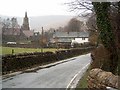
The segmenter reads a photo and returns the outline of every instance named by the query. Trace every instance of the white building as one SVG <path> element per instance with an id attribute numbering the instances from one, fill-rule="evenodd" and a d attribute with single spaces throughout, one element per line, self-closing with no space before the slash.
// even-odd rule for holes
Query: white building
<path id="1" fill-rule="evenodd" d="M 89 39 L 89 33 L 87 32 L 56 32 L 53 34 L 53 38 L 52 43 L 57 43 L 62 44 L 66 45 L 65 44 L 69 45 L 73 45 L 77 43 L 78 44 L 84 44 L 89 42 L 88 37 Z"/>
<path id="2" fill-rule="evenodd" d="M 89 42 L 88 37 L 81 37 L 83 38 L 79 37 L 81 38 L 75 38 L 75 40 L 72 40 L 71 44 L 74 43 L 82 44 L 87 43 Z"/>

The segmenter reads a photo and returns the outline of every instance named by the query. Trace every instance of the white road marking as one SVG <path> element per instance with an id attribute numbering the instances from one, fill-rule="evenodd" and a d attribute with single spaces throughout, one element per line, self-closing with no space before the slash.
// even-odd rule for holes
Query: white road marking
<path id="1" fill-rule="evenodd" d="M 77 76 L 89 65 L 91 64 L 89 63 L 79 71 L 72 79 L 68 85 L 66 89 L 66 90 L 70 88 L 70 85 L 73 89 L 73 86 L 71 86 L 73 81 L 74 81 Z"/>

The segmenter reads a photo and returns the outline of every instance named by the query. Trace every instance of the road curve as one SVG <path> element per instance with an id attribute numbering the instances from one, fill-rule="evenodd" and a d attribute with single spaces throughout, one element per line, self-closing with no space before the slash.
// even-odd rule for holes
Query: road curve
<path id="1" fill-rule="evenodd" d="M 6 78 L 8 79 L 3 79 L 2 82 L 2 88 L 67 88 L 68 86 L 71 82 L 71 81 L 75 76 L 77 73 L 82 71 L 83 73 L 83 68 L 88 64 L 89 64 L 91 60 L 90 55 L 91 54 L 85 54 L 87 55 L 83 55 L 76 57 L 75 58 L 75 59 L 68 62 L 62 63 L 55 66 L 53 66 L 49 68 L 47 68 L 41 69 L 36 72 L 32 72 L 20 74 L 12 77 Z M 81 75 L 82 77 L 82 74 Z"/>

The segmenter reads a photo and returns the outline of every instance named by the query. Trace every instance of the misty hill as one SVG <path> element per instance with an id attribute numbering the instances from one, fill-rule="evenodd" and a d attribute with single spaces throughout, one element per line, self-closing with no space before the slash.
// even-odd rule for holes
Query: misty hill
<path id="1" fill-rule="evenodd" d="M 35 29 L 35 31 L 41 31 L 41 27 L 43 26 L 45 30 L 48 30 L 50 28 L 57 28 L 61 26 L 65 26 L 72 17 L 73 19 L 73 16 L 57 15 L 43 16 L 29 17 L 29 16 L 28 14 L 30 26 L 31 29 Z M 25 17 L 17 17 L 18 22 L 21 26 L 22 25 L 23 19 Z M 8 18 L 8 16 L 4 16 L 0 15 L 0 17 L 4 19 L 5 17 L 5 19 Z M 9 15 L 9 18 L 13 18 L 11 17 Z"/>
<path id="2" fill-rule="evenodd" d="M 58 16 L 55 15 L 53 16 L 44 16 L 34 17 L 30 17 L 29 22 L 30 20 L 30 26 L 33 28 L 41 29 L 42 25 L 44 28 L 45 29 L 54 28 L 58 28 L 58 27 L 67 25 L 68 21 L 74 16 L 62 16 L 58 15 L 60 16 L 56 15 Z"/>

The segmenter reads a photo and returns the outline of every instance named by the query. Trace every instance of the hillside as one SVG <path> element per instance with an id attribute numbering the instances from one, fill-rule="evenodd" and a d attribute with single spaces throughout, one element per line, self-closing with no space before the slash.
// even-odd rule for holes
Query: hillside
<path id="1" fill-rule="evenodd" d="M 29 17 L 29 16 L 28 14 L 30 26 L 31 29 L 35 29 L 36 31 L 40 31 L 42 26 L 43 26 L 45 30 L 48 30 L 50 28 L 56 28 L 61 26 L 65 26 L 67 23 L 73 16 L 58 15 L 43 16 Z M 22 25 L 23 19 L 23 17 L 17 17 L 18 22 L 21 26 Z M 8 18 L 8 16 L 4 16 L 0 15 L 0 17 L 4 19 L 5 17 L 5 19 Z M 9 15 L 9 18 L 13 18 L 11 17 Z"/>

